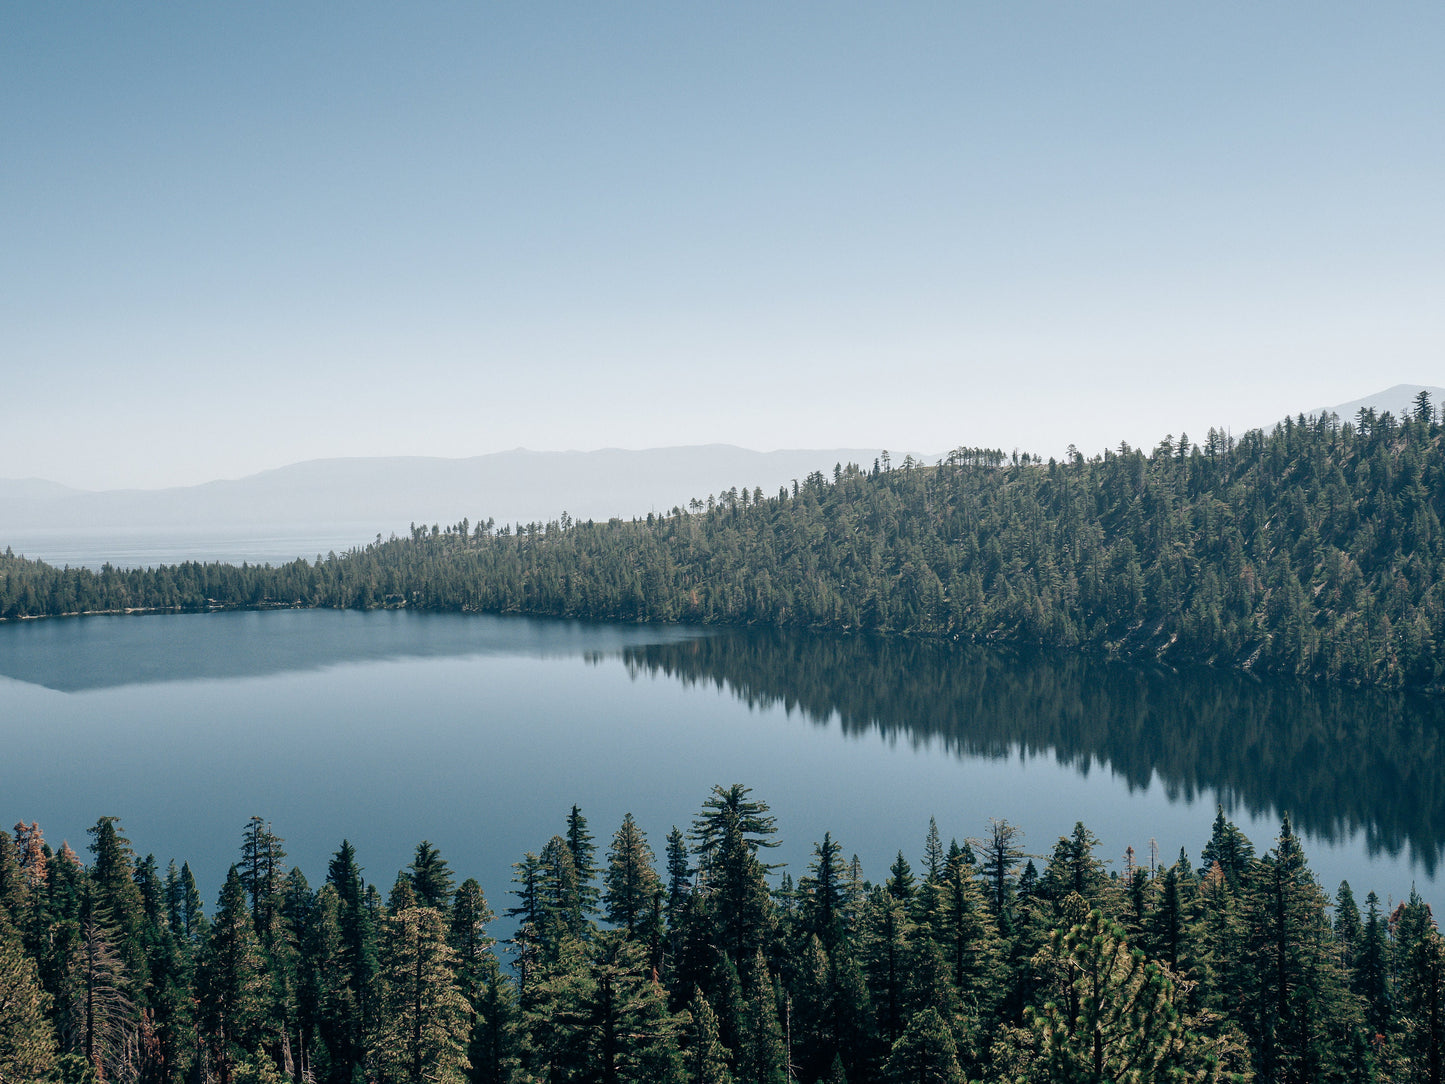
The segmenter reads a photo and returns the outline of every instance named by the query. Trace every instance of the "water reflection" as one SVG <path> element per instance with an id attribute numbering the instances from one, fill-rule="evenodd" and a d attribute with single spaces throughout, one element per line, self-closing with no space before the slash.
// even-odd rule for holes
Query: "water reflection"
<path id="1" fill-rule="evenodd" d="M 247 611 L 187 615 L 93 616 L 0 624 L 0 675 L 69 694 L 133 685 L 195 680 L 249 678 L 349 664 L 392 660 L 504 654 L 534 657 L 615 656 L 628 646 L 693 638 L 700 631 L 666 626 L 624 626 L 516 617 L 383 611 L 284 610 L 267 612 Z"/>
<path id="2" fill-rule="evenodd" d="M 918 743 L 935 742 L 960 757 L 1050 756 L 1084 773 L 1095 761 L 1107 765 L 1135 790 L 1158 778 L 1171 800 L 1216 791 L 1229 809 L 1239 804 L 1257 816 L 1288 810 L 1299 828 L 1333 842 L 1361 831 L 1371 854 L 1404 850 L 1432 877 L 1441 857 L 1445 824 L 1445 705 L 1430 699 L 1256 680 L 1246 675 L 1214 671 L 1172 672 L 1097 662 L 1080 656 L 1021 653 L 927 642 L 749 632 L 628 649 L 624 656 L 633 670 L 727 689 L 753 707 L 781 704 L 824 726 L 836 717 L 845 735 L 873 731 Z"/>

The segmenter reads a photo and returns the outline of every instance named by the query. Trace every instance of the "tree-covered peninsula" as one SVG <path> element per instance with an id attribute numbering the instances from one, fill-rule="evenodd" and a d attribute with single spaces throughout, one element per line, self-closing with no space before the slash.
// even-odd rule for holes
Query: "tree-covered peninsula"
<path id="1" fill-rule="evenodd" d="M 1084 1084 L 1255 1080 L 1265 1084 L 1438 1080 L 1445 1053 L 1445 947 L 1428 906 L 1416 896 L 1392 908 L 1341 883 L 1331 902 L 1315 880 L 1287 817 L 1273 846 L 1262 853 L 1220 812 L 1197 861 L 1130 854 L 1111 871 L 1084 825 L 1033 854 L 1019 825 L 989 820 L 976 837 L 949 841 L 931 821 L 911 859 L 902 851 L 876 882 L 826 833 L 797 879 L 766 862 L 778 830 L 766 804 L 736 785 L 714 788 L 686 830 L 673 826 L 659 852 L 629 813 L 603 847 L 575 805 L 552 837 L 518 860 L 504 908 L 509 966 L 494 952 L 494 907 L 476 879 L 461 879 L 426 840 L 390 885 L 369 883 L 355 849 L 343 840 L 317 886 L 285 860 L 284 842 L 261 817 L 250 820 L 214 907 L 206 908 L 188 865 L 139 856 L 111 816 L 93 826 L 87 856 L 48 845 L 36 823 L 0 835 L 0 1082 L 282 1084 L 535 1084 Z"/>
<path id="2" fill-rule="evenodd" d="M 1302 417 L 1236 438 L 1211 430 L 1202 444 L 1170 436 L 1149 452 L 1123 445 L 1090 459 L 1075 452 L 1061 461 L 984 449 L 960 449 L 939 463 L 839 465 L 772 494 L 733 487 L 644 519 L 575 522 L 565 513 L 550 523 L 436 525 L 317 560 L 261 567 L 190 563 L 145 570 L 58 569 L 8 554 L 0 562 L 0 618 L 106 611 L 253 606 L 412 607 L 591 618 L 857 630 L 1051 646 L 1175 664 L 1201 663 L 1374 686 L 1440 689 L 1445 682 L 1445 445 L 1436 411 L 1423 392 L 1412 416 Z"/>

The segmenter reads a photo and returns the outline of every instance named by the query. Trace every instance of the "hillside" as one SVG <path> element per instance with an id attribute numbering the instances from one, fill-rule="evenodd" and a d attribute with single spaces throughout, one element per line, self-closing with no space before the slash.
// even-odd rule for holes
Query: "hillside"
<path id="1" fill-rule="evenodd" d="M 254 605 L 379 606 L 560 615 L 615 620 L 650 620 L 858 630 L 1084 648 L 1111 656 L 1215 665 L 1389 687 L 1439 688 L 1445 673 L 1439 645 L 1445 641 L 1445 545 L 1439 529 L 1445 494 L 1441 427 L 1427 401 L 1415 418 L 1300 419 L 1233 438 L 1211 431 L 1203 444 L 1166 438 L 1150 453 L 1124 446 L 1093 458 L 1016 462 L 998 450 L 960 449 L 935 467 L 914 462 L 813 473 L 795 488 L 729 492 L 637 520 L 534 522 L 518 531 L 489 524 L 418 528 L 406 539 L 381 542 L 314 565 L 303 561 L 272 569 L 189 564 L 150 572 L 61 572 L 11 557 L 0 564 L 0 614 L 9 617 L 106 609 Z"/>

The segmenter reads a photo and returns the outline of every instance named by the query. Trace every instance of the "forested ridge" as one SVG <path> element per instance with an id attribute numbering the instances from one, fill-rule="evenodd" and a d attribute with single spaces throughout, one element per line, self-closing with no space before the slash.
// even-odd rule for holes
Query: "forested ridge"
<path id="1" fill-rule="evenodd" d="M 1445 448 L 1436 411 L 1423 392 L 1413 416 L 1302 417 L 1236 438 L 1211 430 L 1203 444 L 1168 436 L 1150 453 L 1124 445 L 1089 459 L 1076 452 L 1062 461 L 962 448 L 940 463 L 840 465 L 771 495 L 735 487 L 646 519 L 575 522 L 565 514 L 550 523 L 436 525 L 335 555 L 273 567 L 188 563 L 143 571 L 57 569 L 9 554 L 0 559 L 0 618 L 106 611 L 281 605 L 359 607 L 390 605 L 632 621 L 690 622 L 871 631 L 1088 649 L 1117 657 L 1218 665 L 1382 687 L 1441 688 L 1445 683 L 1445 557 Z"/>
<path id="2" fill-rule="evenodd" d="M 1198 861 L 1129 854 L 1111 871 L 1084 825 L 1033 856 L 1019 826 L 992 819 L 977 837 L 948 843 L 931 820 L 912 861 L 902 852 L 876 882 L 826 833 L 797 880 L 766 863 L 778 831 L 767 805 L 740 785 L 714 787 L 689 827 L 669 832 L 660 858 L 630 813 L 602 849 L 575 805 L 552 838 L 516 862 L 508 902 L 510 967 L 500 963 L 489 928 L 496 916 L 480 884 L 457 876 L 427 840 L 387 890 L 366 880 L 355 849 L 343 840 L 318 887 L 285 861 L 284 841 L 258 816 L 242 829 L 239 853 L 213 908 L 205 908 L 189 867 L 138 856 L 114 817 L 95 823 L 85 861 L 66 845 L 52 849 L 35 823 L 0 834 L 0 1081 L 255 1084 L 262 1082 L 711 1084 L 1182 1081 L 1439 1081 L 1445 1049 L 1445 943 L 1418 895 L 1389 909 L 1371 892 L 1360 907 L 1347 883 L 1329 900 L 1310 871 L 1289 819 L 1263 854 L 1220 811 Z"/>

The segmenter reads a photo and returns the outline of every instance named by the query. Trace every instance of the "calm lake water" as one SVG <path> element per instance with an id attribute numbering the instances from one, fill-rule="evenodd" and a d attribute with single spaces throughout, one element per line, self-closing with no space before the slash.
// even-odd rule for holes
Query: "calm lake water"
<path id="1" fill-rule="evenodd" d="M 1102 856 L 1121 869 L 1128 844 L 1147 863 L 1152 837 L 1166 863 L 1183 847 L 1196 862 L 1220 801 L 1261 851 L 1271 846 L 1285 808 L 1305 838 L 1310 863 L 1330 893 L 1347 877 L 1361 900 L 1369 889 L 1397 900 L 1414 886 L 1432 900 L 1445 830 L 1445 714 L 1437 702 L 1268 683 L 1219 672 L 1176 674 L 1102 664 L 1071 656 L 1040 656 L 898 641 L 396 612 L 289 611 L 70 619 L 0 624 L 0 818 L 39 822 L 49 842 L 85 846 L 85 829 L 103 815 L 118 816 L 139 854 L 189 860 L 211 902 L 253 813 L 268 819 L 314 887 L 345 837 L 384 894 L 421 838 L 437 845 L 459 876 L 477 876 L 496 909 L 507 907 L 512 864 L 562 829 L 571 804 L 580 804 L 603 851 L 625 812 L 633 812 L 660 856 L 671 825 L 687 828 L 713 784 L 747 783 L 776 813 L 783 845 L 775 854 L 797 877 L 826 829 L 879 881 L 900 847 L 917 867 L 930 814 L 945 838 L 979 836 L 992 816 L 1022 825 L 1029 851 L 1043 856 L 1080 819 L 1103 840 Z"/>

